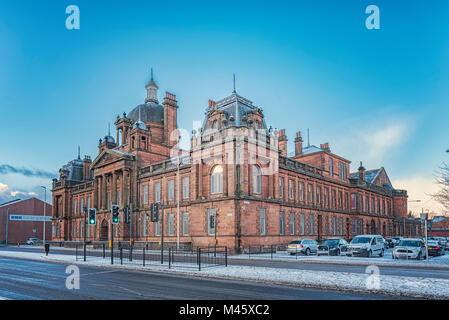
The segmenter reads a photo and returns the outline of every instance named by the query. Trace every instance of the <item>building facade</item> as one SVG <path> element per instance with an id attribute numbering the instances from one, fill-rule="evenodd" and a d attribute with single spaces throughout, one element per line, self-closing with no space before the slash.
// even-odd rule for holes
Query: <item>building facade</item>
<path id="1" fill-rule="evenodd" d="M 407 218 L 407 192 L 393 187 L 384 168 L 367 171 L 361 164 L 358 172 L 349 173 L 350 161 L 332 153 L 328 143 L 319 146 L 304 146 L 300 131 L 295 134 L 295 153 L 287 155 L 287 137 L 284 130 L 276 130 L 267 126 L 262 109 L 233 91 L 230 96 L 216 102 L 209 100 L 201 130 L 192 132 L 190 150 L 180 150 L 177 117 L 178 104 L 175 95 L 167 92 L 161 105 L 158 99 L 158 87 L 151 75 L 145 102 L 115 120 L 116 138 L 108 135 L 99 141 L 97 157 L 93 160 L 88 156 L 71 161 L 61 169 L 59 179 L 53 180 L 53 239 L 59 241 L 82 241 L 84 229 L 84 207 L 97 209 L 97 224 L 86 229 L 88 239 L 92 241 L 107 241 L 111 234 L 110 211 L 112 203 L 120 206 L 121 218 L 119 224 L 114 226 L 114 239 L 159 242 L 162 231 L 166 242 L 190 243 L 194 246 L 221 245 L 236 249 L 251 245 L 285 244 L 293 239 L 304 237 L 322 239 L 335 236 L 351 238 L 358 234 L 379 233 L 385 236 L 410 234 L 417 235 L 421 232 L 419 224 Z M 164 202 L 164 231 L 160 222 L 151 222 L 149 215 L 150 205 L 155 202 Z M 132 224 L 125 224 L 122 213 L 124 207 L 132 208 Z"/>
<path id="2" fill-rule="evenodd" d="M 38 238 L 43 240 L 44 225 L 43 220 L 39 221 L 44 215 L 44 202 L 36 198 L 31 198 L 29 199 L 21 200 L 19 199 L 2 204 L 0 204 L 0 244 L 16 244 L 18 243 L 23 244 L 30 238 Z M 52 234 L 52 222 L 48 221 L 45 224 L 45 239 L 50 241 Z M 52 206 L 47 202 L 45 212 L 47 217 L 51 216 L 52 212 Z"/>

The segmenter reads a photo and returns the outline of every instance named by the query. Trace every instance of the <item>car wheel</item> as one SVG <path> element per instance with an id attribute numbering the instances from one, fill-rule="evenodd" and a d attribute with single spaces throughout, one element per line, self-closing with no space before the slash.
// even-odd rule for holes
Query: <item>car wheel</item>
<path id="1" fill-rule="evenodd" d="M 305 252 L 306 256 L 309 256 L 310 254 L 310 250 L 308 247 Z"/>
<path id="2" fill-rule="evenodd" d="M 421 260 L 421 257 L 422 255 L 420 251 L 416 259 L 419 260 Z"/>
<path id="3" fill-rule="evenodd" d="M 384 249 L 382 249 L 380 255 L 378 256 L 383 257 L 384 255 Z"/>
<path id="4" fill-rule="evenodd" d="M 342 255 L 341 254 L 341 250 L 339 249 L 337 249 L 336 254 L 338 256 Z"/>
<path id="5" fill-rule="evenodd" d="M 372 252 L 370 249 L 368 252 L 368 258 L 371 258 L 372 256 Z"/>

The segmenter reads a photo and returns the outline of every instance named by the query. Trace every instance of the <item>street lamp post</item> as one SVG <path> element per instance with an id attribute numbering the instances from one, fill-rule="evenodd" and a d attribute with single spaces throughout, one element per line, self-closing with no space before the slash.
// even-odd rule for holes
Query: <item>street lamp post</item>
<path id="1" fill-rule="evenodd" d="M 44 211 L 43 228 L 43 243 L 45 249 L 46 239 L 46 192 L 47 188 L 45 186 L 41 186 L 44 190 Z"/>

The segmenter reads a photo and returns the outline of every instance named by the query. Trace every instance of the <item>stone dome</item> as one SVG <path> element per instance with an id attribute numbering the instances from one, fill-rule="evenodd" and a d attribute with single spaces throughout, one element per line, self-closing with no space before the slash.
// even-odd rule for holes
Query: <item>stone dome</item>
<path id="1" fill-rule="evenodd" d="M 149 122 L 162 124 L 164 116 L 164 110 L 163 106 L 153 102 L 149 102 L 136 107 L 129 113 L 128 117 L 136 124 L 139 120 L 139 108 L 140 110 L 140 121 L 147 123 Z"/>

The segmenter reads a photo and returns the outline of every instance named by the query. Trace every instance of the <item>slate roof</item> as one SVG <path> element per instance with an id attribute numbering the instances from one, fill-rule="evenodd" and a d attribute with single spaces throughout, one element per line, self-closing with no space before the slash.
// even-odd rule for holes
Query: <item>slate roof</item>
<path id="1" fill-rule="evenodd" d="M 145 123 L 149 122 L 162 124 L 164 117 L 164 109 L 162 105 L 152 102 L 147 103 L 136 106 L 129 114 L 128 117 L 135 123 L 139 121 L 139 107 L 141 114 L 141 121 Z"/>
<path id="2" fill-rule="evenodd" d="M 374 183 L 375 180 L 382 170 L 382 168 L 377 169 L 369 170 L 365 171 L 365 182 L 370 183 Z M 359 173 L 357 172 L 355 173 L 350 173 L 350 178 L 358 179 L 359 177 Z"/>

